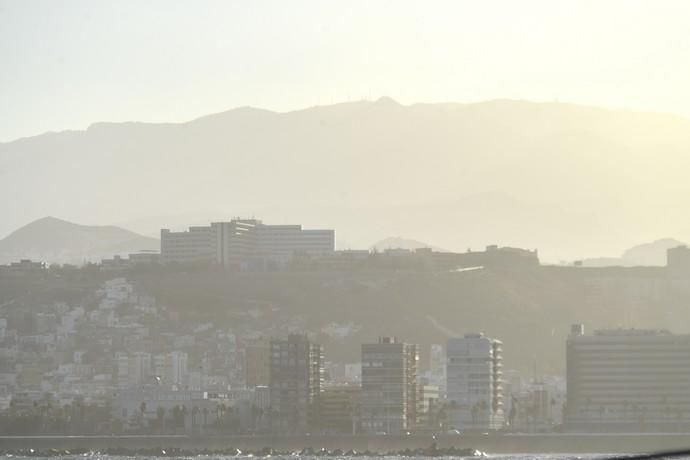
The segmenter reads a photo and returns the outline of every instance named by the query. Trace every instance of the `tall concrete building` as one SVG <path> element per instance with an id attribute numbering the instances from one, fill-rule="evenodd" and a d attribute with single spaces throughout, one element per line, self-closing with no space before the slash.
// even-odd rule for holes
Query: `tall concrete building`
<path id="1" fill-rule="evenodd" d="M 268 341 L 257 340 L 247 345 L 245 349 L 245 363 L 244 367 L 245 379 L 245 384 L 247 388 L 254 388 L 258 386 L 268 386 L 270 382 L 271 348 Z"/>
<path id="2" fill-rule="evenodd" d="M 446 386 L 448 405 L 446 412 L 448 426 L 458 430 L 496 430 L 502 428 L 504 424 L 502 376 L 502 342 L 485 336 L 480 333 L 472 333 L 459 338 L 448 339 L 446 351 L 447 358 L 447 382 Z"/>
<path id="3" fill-rule="evenodd" d="M 363 431 L 373 433 L 384 432 L 390 434 L 398 434 L 413 429 L 416 423 L 416 410 L 418 349 L 417 345 L 404 343 L 393 337 L 383 337 L 375 344 L 362 344 L 362 390 L 360 407 L 361 427 Z"/>
<path id="4" fill-rule="evenodd" d="M 566 429 L 570 431 L 606 431 L 617 432 L 680 431 L 687 432 L 690 427 L 690 335 L 675 335 L 666 330 L 599 330 L 590 335 L 585 335 L 583 325 L 574 325 L 566 344 L 567 384 L 567 400 L 565 418 Z"/>
<path id="5" fill-rule="evenodd" d="M 335 251 L 335 230 L 307 230 L 298 225 L 267 225 L 256 219 L 235 219 L 228 222 L 216 222 L 206 226 L 190 227 L 189 231 L 173 232 L 167 229 L 161 229 L 161 258 L 163 263 L 177 262 L 182 263 L 202 263 L 239 268 L 277 266 L 282 267 L 296 254 L 321 255 Z"/>
<path id="6" fill-rule="evenodd" d="M 323 380 L 323 355 L 321 346 L 311 342 L 305 335 L 289 335 L 286 340 L 271 339 L 270 385 L 271 423 L 274 432 L 290 434 L 310 432 L 318 427 L 319 397 Z"/>

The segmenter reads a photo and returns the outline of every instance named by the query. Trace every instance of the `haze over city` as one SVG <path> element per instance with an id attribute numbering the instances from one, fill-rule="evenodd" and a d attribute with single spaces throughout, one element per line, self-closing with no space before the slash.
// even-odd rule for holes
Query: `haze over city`
<path id="1" fill-rule="evenodd" d="M 690 2 L 677 0 L 487 1 L 360 1 L 0 0 L 0 458 L 78 459 L 252 458 L 458 458 L 491 456 L 502 460 L 569 460 L 574 453 L 604 458 L 661 451 L 641 458 L 689 457 L 690 411 L 690 180 Z"/>
<path id="2" fill-rule="evenodd" d="M 681 213 L 688 141 L 687 117 L 690 112 L 687 18 L 686 2 L 481 2 L 437 2 L 427 6 L 412 2 L 348 2 L 347 6 L 300 2 L 204 2 L 201 6 L 183 2 L 3 2 L 0 17 L 0 88 L 2 191 L 8 197 L 28 189 L 27 200 L 7 201 L 0 236 L 48 214 L 82 224 L 119 225 L 146 235 L 156 234 L 158 228 L 239 215 L 258 215 L 287 223 L 288 215 L 313 224 L 338 226 L 341 247 L 367 247 L 384 237 L 399 236 L 454 250 L 500 243 L 536 248 L 551 262 L 597 257 L 616 257 L 632 246 L 667 237 L 690 241 L 690 222 Z M 232 112 L 193 123 L 215 132 L 190 139 L 185 126 L 137 125 L 120 128 L 142 130 L 139 138 L 97 122 L 184 122 L 245 105 L 285 113 L 280 118 L 264 112 Z M 391 114 L 367 123 L 376 101 L 385 96 L 396 102 Z M 285 161 L 302 167 L 299 178 L 289 168 L 281 175 L 267 164 Z M 247 125 L 252 126 L 243 138 L 228 139 L 224 134 Z M 18 138 L 65 130 L 73 133 L 14 142 Z M 199 171 L 192 158 L 199 156 L 219 174 Z M 255 185 L 250 190 L 236 174 L 244 166 Z M 436 229 L 414 227 L 414 222 L 438 220 Z M 71 168 L 86 161 L 98 161 L 99 168 Z M 139 198 L 125 207 L 119 201 L 133 192 Z M 113 180 L 127 170 L 128 185 Z M 116 146 L 97 136 L 118 137 Z M 439 116 L 436 127 L 422 122 Z M 46 154 L 52 162 L 33 161 Z M 572 105 L 600 106 L 602 111 Z M 144 196 L 135 191 L 150 184 Z M 533 124 L 526 133 L 521 123 Z M 666 112 L 675 116 L 639 112 Z"/>

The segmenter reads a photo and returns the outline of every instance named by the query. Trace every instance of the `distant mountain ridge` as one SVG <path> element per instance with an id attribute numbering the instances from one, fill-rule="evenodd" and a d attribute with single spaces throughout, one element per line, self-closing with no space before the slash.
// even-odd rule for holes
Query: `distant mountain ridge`
<path id="1" fill-rule="evenodd" d="M 143 236 L 122 228 L 114 226 L 94 226 L 80 225 L 52 217 L 44 217 L 28 224 L 18 229 L 0 241 L 0 265 L 23 259 L 29 259 L 51 263 L 65 263 L 80 264 L 84 262 L 96 262 L 104 258 L 119 254 L 124 255 L 135 251 L 159 249 L 159 243 L 156 239 Z"/>
<path id="2" fill-rule="evenodd" d="M 13 198 L 0 201 L 0 236 L 42 215 L 63 214 L 81 222 L 131 222 L 151 216 L 202 215 L 209 221 L 238 216 L 256 216 L 269 223 L 301 223 L 307 228 L 336 228 L 338 237 L 355 247 L 366 247 L 381 235 L 407 234 L 455 251 L 496 243 L 511 247 L 538 248 L 542 261 L 559 261 L 620 252 L 640 241 L 650 241 L 660 235 L 674 235 L 690 241 L 690 214 L 683 212 L 690 189 L 690 120 L 672 115 L 595 108 L 570 104 L 498 100 L 469 104 L 446 103 L 402 105 L 386 97 L 376 101 L 364 101 L 309 108 L 283 113 L 244 107 L 182 123 L 95 123 L 86 130 L 52 133 L 0 144 L 0 196 Z M 169 224 L 163 220 L 145 228 L 131 228 L 148 235 Z"/>

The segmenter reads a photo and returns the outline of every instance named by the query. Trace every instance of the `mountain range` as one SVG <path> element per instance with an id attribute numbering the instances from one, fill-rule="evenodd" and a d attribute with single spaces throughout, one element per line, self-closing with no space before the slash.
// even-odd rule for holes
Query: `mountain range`
<path id="1" fill-rule="evenodd" d="M 45 217 L 32 222 L 18 229 L 0 241 L 0 264 L 5 264 L 24 259 L 29 259 L 51 263 L 62 263 L 81 264 L 85 262 L 96 262 L 104 258 L 145 250 L 159 249 L 159 241 L 153 238 L 142 236 L 130 231 L 114 226 L 90 226 L 76 224 L 52 217 Z"/>
<path id="2" fill-rule="evenodd" d="M 653 241 L 663 234 L 690 241 L 690 214 L 684 209 L 690 186 L 686 179 L 690 170 L 690 120 L 671 115 L 596 108 L 569 104 L 500 100 L 471 104 L 419 104 L 404 106 L 384 97 L 380 100 L 338 104 L 282 113 L 244 107 L 182 123 L 95 123 L 86 130 L 49 133 L 0 145 L 0 236 L 25 223 L 49 214 L 78 222 L 142 224 L 126 226 L 143 235 L 153 235 L 161 228 L 253 215 L 269 223 L 302 223 L 308 228 L 336 228 L 339 237 L 354 247 L 366 247 L 382 235 L 409 234 L 451 250 L 480 249 L 489 244 L 539 249 L 543 261 L 580 259 L 621 252 L 640 241 Z"/>

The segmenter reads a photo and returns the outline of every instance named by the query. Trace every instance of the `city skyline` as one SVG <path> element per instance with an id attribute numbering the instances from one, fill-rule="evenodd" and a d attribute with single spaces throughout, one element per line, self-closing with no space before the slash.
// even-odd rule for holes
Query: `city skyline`
<path id="1" fill-rule="evenodd" d="M 361 0 L 324 2 L 316 0 L 0 0 L 0 458 L 166 460 L 200 456 L 227 459 L 451 459 L 476 458 L 571 460 L 573 456 L 637 460 L 690 457 L 690 154 L 690 0 Z"/>

